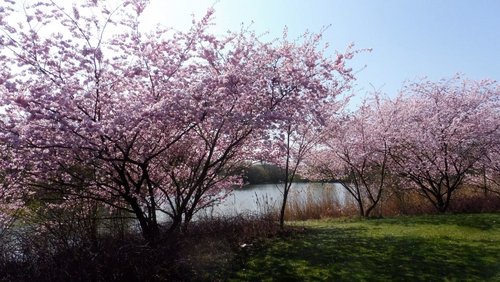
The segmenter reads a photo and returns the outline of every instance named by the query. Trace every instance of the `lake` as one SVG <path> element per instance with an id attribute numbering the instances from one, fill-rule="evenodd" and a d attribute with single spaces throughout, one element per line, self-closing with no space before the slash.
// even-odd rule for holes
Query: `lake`
<path id="1" fill-rule="evenodd" d="M 258 214 L 264 213 L 269 210 L 279 208 L 282 201 L 283 184 L 263 184 L 259 185 L 249 185 L 241 189 L 237 189 L 232 192 L 219 204 L 201 211 L 198 216 L 205 216 L 203 215 L 214 216 L 227 215 L 227 216 L 245 213 Z M 317 200 L 323 197 L 334 197 L 342 205 L 349 196 L 343 187 L 337 183 L 294 183 L 290 190 L 289 201 L 305 201 L 309 199 Z"/>

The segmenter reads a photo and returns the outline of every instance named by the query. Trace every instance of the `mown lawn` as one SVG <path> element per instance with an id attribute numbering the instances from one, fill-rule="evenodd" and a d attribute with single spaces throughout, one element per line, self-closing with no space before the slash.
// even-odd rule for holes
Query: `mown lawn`
<path id="1" fill-rule="evenodd" d="M 321 220 L 298 222 L 292 223 L 298 227 L 305 227 L 305 231 L 285 238 L 276 238 L 251 247 L 245 251 L 244 262 L 241 268 L 232 274 L 230 281 L 500 281 L 500 214 L 489 214 L 438 215 L 364 220 Z"/>

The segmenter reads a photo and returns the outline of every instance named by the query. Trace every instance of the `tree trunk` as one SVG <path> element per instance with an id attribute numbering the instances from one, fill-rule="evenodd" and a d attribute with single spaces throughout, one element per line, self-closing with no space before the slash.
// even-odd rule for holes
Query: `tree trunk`
<path id="1" fill-rule="evenodd" d="M 438 195 L 436 201 L 436 208 L 439 213 L 445 213 L 448 207 L 447 201 L 446 203 L 441 195 Z"/>
<path id="2" fill-rule="evenodd" d="M 281 207 L 279 220 L 280 228 L 283 229 L 284 227 L 284 219 L 286 207 L 287 199 L 289 190 L 288 186 L 290 185 L 286 182 L 285 181 L 285 186 L 284 191 L 282 205 Z"/>
<path id="3" fill-rule="evenodd" d="M 169 233 L 172 233 L 179 230 L 181 226 L 182 222 L 182 216 L 181 214 L 177 214 L 172 218 L 172 222 L 168 230 Z"/>
<path id="4" fill-rule="evenodd" d="M 157 224 L 148 224 L 148 226 L 147 227 L 143 229 L 143 235 L 146 240 L 149 244 L 153 246 L 157 244 L 159 239 L 160 232 L 159 227 Z"/>
<path id="5" fill-rule="evenodd" d="M 147 218 L 134 197 L 127 197 L 125 198 L 132 208 L 136 217 L 139 222 L 141 230 L 143 237 L 146 241 L 152 245 L 155 245 L 159 236 L 160 232 L 159 227 L 155 220 L 151 220 L 150 218 Z"/>
<path id="6" fill-rule="evenodd" d="M 363 205 L 362 199 L 360 198 L 358 199 L 356 199 L 358 204 L 359 212 L 361 217 L 366 217 Z"/>

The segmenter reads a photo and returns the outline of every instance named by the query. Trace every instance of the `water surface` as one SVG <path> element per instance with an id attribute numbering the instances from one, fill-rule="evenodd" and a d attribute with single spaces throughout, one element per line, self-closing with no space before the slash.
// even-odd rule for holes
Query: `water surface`
<path id="1" fill-rule="evenodd" d="M 283 184 L 262 184 L 258 185 L 249 185 L 241 189 L 237 189 L 232 192 L 219 204 L 213 207 L 200 211 L 201 215 L 235 215 L 245 213 L 259 214 L 265 212 L 270 209 L 279 207 L 282 201 L 283 195 Z M 296 200 L 305 200 L 308 198 L 318 199 L 325 196 L 332 197 L 336 197 L 341 204 L 345 203 L 347 195 L 345 191 L 339 183 L 294 183 L 290 190 L 289 199 Z M 329 193 L 325 193 L 327 189 Z"/>

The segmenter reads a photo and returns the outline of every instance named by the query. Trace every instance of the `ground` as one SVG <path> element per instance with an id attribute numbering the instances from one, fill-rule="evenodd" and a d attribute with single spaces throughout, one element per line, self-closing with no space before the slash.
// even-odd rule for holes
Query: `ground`
<path id="1" fill-rule="evenodd" d="M 243 261 L 240 268 L 229 276 L 231 281 L 500 281 L 500 214 L 488 214 L 434 215 L 363 220 L 357 219 L 337 219 L 294 222 L 290 224 L 305 231 L 283 238 L 277 238 L 265 241 L 243 250 Z"/>

